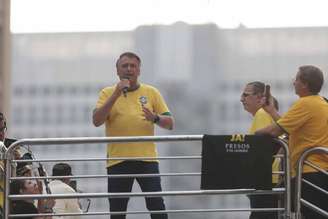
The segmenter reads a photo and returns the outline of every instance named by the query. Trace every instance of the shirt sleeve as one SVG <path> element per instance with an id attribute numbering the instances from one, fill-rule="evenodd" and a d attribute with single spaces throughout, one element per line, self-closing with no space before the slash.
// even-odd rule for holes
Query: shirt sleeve
<path id="1" fill-rule="evenodd" d="M 164 99 L 160 93 L 155 87 L 154 89 L 154 104 L 153 108 L 155 112 L 159 114 L 163 114 L 170 115 L 170 112 L 166 103 Z"/>
<path id="2" fill-rule="evenodd" d="M 96 108 L 99 108 L 104 105 L 107 99 L 108 99 L 111 94 L 109 90 L 110 89 L 105 89 L 107 88 L 103 89 L 100 91 L 98 96 L 99 96 L 98 100 L 96 104 Z"/>
<path id="3" fill-rule="evenodd" d="M 271 117 L 268 114 L 264 113 L 260 113 L 262 114 L 258 114 L 260 115 L 254 118 L 254 129 L 255 131 L 265 127 L 269 125 L 273 122 Z"/>
<path id="4" fill-rule="evenodd" d="M 258 130 L 267 126 L 273 123 L 273 121 L 270 115 L 263 110 L 264 109 L 259 109 L 256 113 L 253 119 L 251 126 L 248 131 L 249 134 L 253 134 Z"/>
<path id="5" fill-rule="evenodd" d="M 300 128 L 310 117 L 310 114 L 305 102 L 300 99 L 296 102 L 294 104 L 277 122 L 277 124 L 289 134 Z"/>

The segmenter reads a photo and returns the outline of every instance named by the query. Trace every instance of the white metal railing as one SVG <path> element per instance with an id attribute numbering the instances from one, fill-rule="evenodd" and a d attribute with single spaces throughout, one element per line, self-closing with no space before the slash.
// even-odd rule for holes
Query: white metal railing
<path id="1" fill-rule="evenodd" d="M 308 157 L 314 154 L 328 154 L 328 148 L 326 147 L 314 147 L 304 151 L 300 157 L 297 163 L 296 181 L 296 185 L 295 208 L 295 213 L 296 219 L 301 219 L 302 215 L 301 214 L 301 206 L 302 204 L 311 209 L 328 218 L 328 212 L 322 209 L 306 200 L 301 197 L 302 195 L 302 182 L 306 183 L 321 192 L 328 196 L 328 191 L 325 190 L 306 180 L 302 178 L 303 169 L 304 165 L 308 165 L 319 172 L 326 175 L 328 178 L 328 175 L 327 170 L 325 170 L 321 168 L 306 160 Z"/>
<path id="2" fill-rule="evenodd" d="M 289 162 L 289 154 L 288 145 L 283 141 L 279 139 L 275 139 L 276 143 L 280 144 L 284 151 L 284 156 L 285 162 L 283 162 L 284 170 L 282 174 L 284 178 L 284 187 L 271 190 L 239 189 L 227 190 L 202 190 L 180 191 L 145 192 L 117 193 L 99 193 L 57 194 L 25 195 L 9 195 L 9 181 L 16 179 L 50 179 L 59 177 L 12 177 L 13 166 L 12 162 L 46 162 L 69 161 L 101 161 L 109 159 L 77 159 L 63 160 L 59 159 L 25 160 L 15 160 L 13 157 L 13 152 L 15 148 L 21 145 L 53 145 L 78 144 L 99 143 L 122 142 L 146 142 L 150 141 L 154 142 L 185 141 L 201 141 L 204 135 L 178 135 L 174 136 L 149 136 L 127 137 L 93 137 L 71 138 L 50 138 L 24 139 L 14 142 L 8 149 L 5 154 L 5 166 L 6 170 L 5 187 L 5 218 L 19 218 L 27 215 L 9 215 L 10 204 L 10 200 L 23 199 L 36 199 L 53 198 L 58 199 L 81 198 L 100 198 L 137 197 L 174 196 L 207 195 L 234 194 L 247 194 L 251 195 L 260 194 L 284 194 L 284 206 L 281 208 L 268 208 L 252 209 L 248 208 L 218 209 L 190 209 L 176 210 L 154 211 L 132 211 L 124 212 L 125 214 L 173 213 L 209 212 L 217 212 L 264 211 L 274 211 L 283 212 L 283 217 L 287 219 L 291 217 L 290 187 Z M 28 215 L 31 216 L 43 216 L 54 215 L 58 216 L 81 215 L 103 215 L 122 214 L 122 212 L 89 212 L 80 214 L 48 214 Z M 120 177 L 130 177 L 133 175 L 122 175 L 118 176 L 112 175 L 80 175 L 76 176 L 67 176 L 67 178 L 97 178 Z M 200 175 L 200 173 L 161 173 L 154 175 L 158 176 Z M 176 156 L 171 158 L 174 159 L 200 159 L 200 156 Z M 156 159 L 171 159 L 170 157 L 156 157 Z M 142 177 L 155 176 L 152 174 L 143 174 Z M 126 160 L 126 158 L 114 158 L 121 160 Z M 154 159 L 153 157 L 145 158 L 141 159 Z M 129 159 L 139 159 L 137 158 L 127 158 Z M 138 173 L 138 177 L 142 176 Z"/>
<path id="3" fill-rule="evenodd" d="M 5 169 L 4 165 L 5 165 L 3 161 L 4 159 L 5 154 L 7 150 L 7 149 L 2 141 L 0 141 L 0 163 L 1 161 L 0 168 L 0 181 L 3 182 L 4 182 L 6 174 L 5 173 Z M 5 198 L 4 193 L 5 195 L 4 187 L 0 187 L 0 195 L 4 196 L 3 197 L 2 201 L 3 199 L 3 202 Z M 3 209 L 0 209 L 0 218 L 3 218 Z M 2 207 L 4 207 L 3 205 Z"/>

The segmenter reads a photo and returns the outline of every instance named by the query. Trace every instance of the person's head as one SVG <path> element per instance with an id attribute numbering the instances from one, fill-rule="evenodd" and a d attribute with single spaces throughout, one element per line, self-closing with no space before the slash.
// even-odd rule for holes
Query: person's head
<path id="1" fill-rule="evenodd" d="M 6 133 L 7 128 L 6 121 L 6 120 L 3 113 L 1 111 L 0 114 L 0 141 L 4 141 Z"/>
<path id="2" fill-rule="evenodd" d="M 26 165 L 18 167 L 18 164 L 16 170 L 16 175 L 18 176 L 22 176 L 31 177 L 33 175 L 32 166 L 30 165 Z M 17 163 L 20 164 L 22 163 Z"/>
<path id="3" fill-rule="evenodd" d="M 23 194 L 38 194 L 39 192 L 38 186 L 36 181 L 34 180 L 13 180 L 10 184 L 10 194 L 14 195 Z"/>
<path id="4" fill-rule="evenodd" d="M 16 175 L 19 176 L 32 176 L 32 162 L 17 162 L 16 171 Z M 27 152 L 18 158 L 18 159 L 25 160 L 33 160 L 33 155 L 29 152 Z"/>
<path id="5" fill-rule="evenodd" d="M 71 176 L 72 174 L 72 170 L 70 165 L 66 163 L 58 163 L 54 165 L 52 171 L 52 176 Z M 62 179 L 60 179 L 66 183 L 69 183 L 70 179 L 66 178 Z"/>
<path id="6" fill-rule="evenodd" d="M 295 93 L 300 97 L 312 95 L 317 95 L 320 91 L 322 87 L 324 81 L 323 72 L 318 68 L 314 66 L 310 65 L 305 65 L 300 67 L 299 68 L 299 69 L 294 82 L 293 84 L 295 89 Z"/>
<path id="7" fill-rule="evenodd" d="M 139 57 L 139 56 L 134 53 L 130 52 L 125 52 L 120 55 L 116 63 L 117 73 L 117 74 L 120 79 L 128 78 L 129 79 L 132 86 L 137 84 L 140 73 L 141 60 Z"/>
<path id="8" fill-rule="evenodd" d="M 253 81 L 255 82 L 251 82 L 246 85 L 242 94 L 241 93 L 241 98 L 240 100 L 242 103 L 244 107 L 244 109 L 253 115 L 262 107 L 261 100 L 263 96 L 265 88 L 265 84 L 263 82 L 257 81 Z"/>

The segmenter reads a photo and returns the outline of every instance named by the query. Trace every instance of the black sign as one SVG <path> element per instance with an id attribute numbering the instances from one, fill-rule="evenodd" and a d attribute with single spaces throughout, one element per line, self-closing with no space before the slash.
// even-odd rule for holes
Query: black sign
<path id="1" fill-rule="evenodd" d="M 272 160 L 274 143 L 272 138 L 268 136 L 242 135 L 223 135 L 219 136 L 213 135 L 204 135 L 202 142 L 202 166 L 201 189 L 261 189 L 265 190 L 272 189 Z"/>

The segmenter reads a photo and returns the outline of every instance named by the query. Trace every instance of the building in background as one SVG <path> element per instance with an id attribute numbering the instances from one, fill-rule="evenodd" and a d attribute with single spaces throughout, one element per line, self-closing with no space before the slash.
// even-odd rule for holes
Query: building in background
<path id="1" fill-rule="evenodd" d="M 249 29 L 241 27 L 237 29 L 220 29 L 215 24 L 199 25 L 190 25 L 179 22 L 169 26 L 142 26 L 133 31 L 121 32 L 16 34 L 12 35 L 12 71 L 10 117 L 11 124 L 10 135 L 17 138 L 49 137 L 104 136 L 104 127 L 96 128 L 92 125 L 91 117 L 100 89 L 117 81 L 115 62 L 119 54 L 125 51 L 136 51 L 143 60 L 141 71 L 142 80 L 159 88 L 176 119 L 176 128 L 173 134 L 226 134 L 245 133 L 251 118 L 244 110 L 239 100 L 244 84 L 250 81 L 260 80 L 271 84 L 273 94 L 279 101 L 283 113 L 297 97 L 292 94 L 292 78 L 300 65 L 315 64 L 328 73 L 328 28 L 303 28 Z M 183 199 L 174 197 L 165 199 L 169 209 L 198 208 L 248 207 L 248 200 L 243 196 L 214 196 Z M 64 146 L 52 147 L 46 145 L 33 147 L 39 158 L 56 158 L 60 154 L 60 158 L 97 157 L 105 157 L 105 145 Z M 161 155 L 199 155 L 201 148 L 200 143 L 159 143 L 158 147 Z M 166 190 L 179 190 L 198 189 L 200 181 L 198 177 L 173 178 L 163 177 L 163 184 Z M 179 163 L 162 161 L 161 166 L 162 172 L 200 172 L 200 161 L 189 163 Z M 105 174 L 105 162 L 88 164 L 73 162 L 74 174 Z M 80 189 L 90 192 L 106 192 L 106 179 L 93 181 L 87 179 L 78 181 Z M 92 202 L 92 209 L 107 210 L 108 203 L 105 199 Z M 196 214 L 172 214 L 169 218 L 202 218 Z M 248 213 L 223 214 L 221 218 L 244 218 Z M 140 210 L 140 202 L 131 200 L 132 210 Z M 208 213 L 205 218 L 218 218 L 214 214 Z M 321 92 L 327 96 L 327 83 Z M 167 134 L 164 130 L 157 134 Z M 145 218 L 141 216 L 132 218 Z"/>

